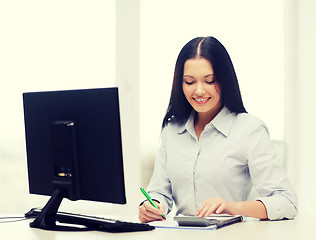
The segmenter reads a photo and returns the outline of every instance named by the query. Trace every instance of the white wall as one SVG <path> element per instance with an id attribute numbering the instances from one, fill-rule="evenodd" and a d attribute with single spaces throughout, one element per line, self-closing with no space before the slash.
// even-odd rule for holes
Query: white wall
<path id="1" fill-rule="evenodd" d="M 112 0 L 107 1 L 99 0 L 90 1 L 80 0 L 56 0 L 52 1 L 32 0 L 0 0 L 0 86 L 1 90 L 0 101 L 0 213 L 23 213 L 32 207 L 45 205 L 47 198 L 28 194 L 28 185 L 25 154 L 23 112 L 22 103 L 22 93 L 26 91 L 89 88 L 112 86 L 116 85 L 116 2 Z"/>
<path id="2" fill-rule="evenodd" d="M 118 205 L 113 211 L 120 209 L 120 212 L 128 213 L 132 213 L 136 216 L 138 212 L 138 206 L 143 196 L 140 191 L 140 177 L 141 173 L 140 169 L 139 132 L 140 127 L 139 122 L 139 51 L 140 47 L 139 42 L 139 0 L 117 0 L 117 19 L 116 39 L 117 47 L 117 67 L 117 77 L 120 99 L 121 120 L 123 155 L 125 170 L 125 177 L 127 204 L 123 207 Z"/>
<path id="3" fill-rule="evenodd" d="M 316 185 L 315 171 L 316 167 L 315 146 L 316 126 L 315 128 L 316 111 L 315 113 L 316 93 L 315 95 L 316 87 L 315 62 L 316 50 L 316 13 L 316 1 L 312 0 L 301 0 L 297 2 L 297 50 L 296 54 L 297 58 L 296 65 L 297 73 L 296 84 L 297 104 L 295 105 L 297 124 L 296 134 L 297 152 L 296 158 L 297 184 L 298 194 L 301 214 L 308 214 L 315 216 L 316 212 L 314 200 L 316 197 Z"/>

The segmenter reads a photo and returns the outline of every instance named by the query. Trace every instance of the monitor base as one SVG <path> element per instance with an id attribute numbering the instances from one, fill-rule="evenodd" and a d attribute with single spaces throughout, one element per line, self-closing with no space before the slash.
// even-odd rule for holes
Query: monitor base
<path id="1" fill-rule="evenodd" d="M 53 194 L 39 215 L 34 221 L 30 223 L 30 227 L 35 228 L 54 231 L 87 231 L 94 230 L 86 226 L 82 225 L 82 227 L 71 226 L 57 225 L 56 222 L 56 218 L 58 209 L 63 199 L 62 192 L 60 189 L 56 189 Z M 71 222 L 66 222 L 62 222 L 68 224 L 74 224 Z M 77 224 L 75 225 L 81 225 L 79 224 L 81 223 Z"/>

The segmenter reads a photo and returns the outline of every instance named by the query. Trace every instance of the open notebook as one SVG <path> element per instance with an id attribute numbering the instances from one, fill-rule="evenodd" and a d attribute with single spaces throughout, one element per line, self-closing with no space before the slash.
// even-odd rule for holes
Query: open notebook
<path id="1" fill-rule="evenodd" d="M 209 217 L 199 218 L 200 217 L 191 216 L 187 216 L 179 215 L 173 218 L 169 218 L 168 217 L 166 221 L 158 221 L 150 224 L 158 228 L 182 229 L 201 230 L 213 230 L 221 228 L 236 223 L 243 221 L 243 217 L 238 215 L 238 216 L 225 215 L 221 214 L 217 215 L 218 214 L 214 214 Z"/>

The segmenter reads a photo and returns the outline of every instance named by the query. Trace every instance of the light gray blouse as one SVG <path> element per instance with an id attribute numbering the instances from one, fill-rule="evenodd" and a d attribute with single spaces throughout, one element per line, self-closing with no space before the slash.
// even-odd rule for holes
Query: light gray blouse
<path id="1" fill-rule="evenodd" d="M 230 201 L 246 201 L 253 185 L 261 197 L 257 199 L 261 201 L 266 207 L 269 220 L 288 218 L 294 218 L 297 213 L 297 199 L 289 181 L 286 172 L 276 161 L 276 154 L 273 146 L 269 138 L 267 127 L 262 121 L 247 113 L 235 114 L 224 107 L 220 112 L 205 128 L 198 141 L 194 128 L 194 120 L 195 112 L 193 111 L 185 124 L 174 124 L 171 120 L 161 133 L 161 144 L 156 158 L 154 171 L 147 189 L 152 198 L 156 199 L 166 206 L 168 213 L 175 202 L 177 209 L 177 214 L 194 215 L 202 202 L 212 197 L 220 197 Z"/>

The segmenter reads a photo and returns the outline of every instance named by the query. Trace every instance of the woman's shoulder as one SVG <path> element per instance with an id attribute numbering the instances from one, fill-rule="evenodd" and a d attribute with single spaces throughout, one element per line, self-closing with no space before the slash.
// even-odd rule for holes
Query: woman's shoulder
<path id="1" fill-rule="evenodd" d="M 183 121 L 181 121 L 175 118 L 170 118 L 163 128 L 163 131 L 177 131 L 181 129 L 185 126 L 185 122 Z"/>
<path id="2" fill-rule="evenodd" d="M 251 114 L 247 113 L 237 113 L 235 119 L 235 126 L 239 128 L 246 129 L 247 129 L 250 131 L 251 131 L 258 128 L 264 128 L 268 130 L 267 126 L 263 120 Z"/>
<path id="3" fill-rule="evenodd" d="M 186 121 L 182 119 L 180 121 L 179 118 L 178 118 L 173 117 L 169 119 L 167 123 L 163 126 L 162 131 L 162 135 L 177 134 L 182 133 L 186 129 L 185 127 Z"/>

